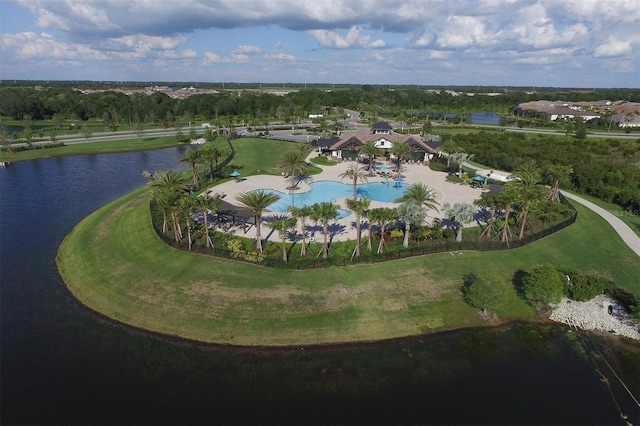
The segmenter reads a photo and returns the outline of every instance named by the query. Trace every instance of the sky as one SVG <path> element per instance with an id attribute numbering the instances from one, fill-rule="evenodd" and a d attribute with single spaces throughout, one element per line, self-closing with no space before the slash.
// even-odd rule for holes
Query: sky
<path id="1" fill-rule="evenodd" d="M 296 83 L 558 87 L 640 87 L 640 0 L 271 0 L 0 0 L 0 79 L 224 82 L 253 83 Z"/>

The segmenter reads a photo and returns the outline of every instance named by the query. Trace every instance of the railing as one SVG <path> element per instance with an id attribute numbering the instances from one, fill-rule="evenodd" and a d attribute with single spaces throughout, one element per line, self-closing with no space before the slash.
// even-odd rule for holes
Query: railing
<path id="1" fill-rule="evenodd" d="M 416 245 L 409 248 L 397 247 L 390 248 L 385 252 L 378 254 L 364 250 L 359 258 L 348 256 L 332 256 L 328 259 L 316 258 L 314 254 L 303 258 L 296 258 L 287 263 L 278 258 L 267 257 L 261 262 L 253 262 L 245 258 L 238 258 L 230 250 L 223 246 L 216 245 L 209 247 L 193 245 L 191 251 L 223 258 L 239 260 L 250 263 L 258 263 L 265 266 L 282 269 L 310 269 L 357 264 L 382 262 L 416 256 L 448 252 L 477 251 L 491 251 L 506 250 L 521 247 L 548 236 L 569 226 L 577 220 L 577 211 L 561 194 L 561 202 L 573 210 L 573 214 L 568 218 L 554 225 L 520 239 L 516 239 L 506 242 L 483 239 L 470 239 L 459 242 L 443 239 L 426 240 L 423 245 Z M 156 223 L 161 216 L 155 210 L 155 203 L 151 200 L 150 205 L 151 222 L 156 234 L 168 245 L 179 250 L 188 250 L 187 242 L 178 242 L 163 233 Z"/>

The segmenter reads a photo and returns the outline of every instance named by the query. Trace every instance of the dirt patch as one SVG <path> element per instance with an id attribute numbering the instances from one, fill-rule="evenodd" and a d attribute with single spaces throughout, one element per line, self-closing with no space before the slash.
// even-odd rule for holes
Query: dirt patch
<path id="1" fill-rule="evenodd" d="M 493 326 L 498 325 L 502 323 L 501 321 L 496 314 L 489 310 L 485 311 L 479 310 L 477 313 L 478 317 L 485 321 L 487 325 L 489 325 Z"/>
<path id="2" fill-rule="evenodd" d="M 327 291 L 323 296 L 325 309 L 332 311 L 336 311 L 341 309 L 345 306 L 354 304 L 358 299 L 359 295 L 364 291 L 361 289 L 348 289 L 344 287 L 341 287 Z"/>
<path id="3" fill-rule="evenodd" d="M 113 272 L 114 275 L 124 275 L 128 273 L 131 269 L 132 265 L 129 263 L 121 263 L 120 262 Z"/>
<path id="4" fill-rule="evenodd" d="M 197 282 L 184 289 L 184 293 L 199 300 L 205 299 L 222 303 L 231 303 L 257 301 L 286 303 L 290 301 L 294 298 L 308 294 L 307 292 L 293 286 L 287 286 L 283 285 L 265 289 L 248 288 L 244 289 L 229 287 L 219 282 Z"/>

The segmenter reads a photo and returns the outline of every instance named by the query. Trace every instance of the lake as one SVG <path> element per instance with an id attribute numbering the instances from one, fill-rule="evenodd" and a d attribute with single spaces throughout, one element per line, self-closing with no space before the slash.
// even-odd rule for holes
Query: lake
<path id="1" fill-rule="evenodd" d="M 177 168 L 188 147 L 146 152 L 65 157 L 15 163 L 0 171 L 0 297 L 1 412 L 3 424 L 242 424 L 254 423 L 314 424 L 622 424 L 608 391 L 582 354 L 575 334 L 560 326 L 516 324 L 497 328 L 463 330 L 369 344 L 268 349 L 208 345 L 160 336 L 120 324 L 86 309 L 70 295 L 56 271 L 55 252 L 65 235 L 83 218 L 101 206 L 145 184 L 141 171 Z M 638 362 L 639 345 L 622 345 L 618 340 L 589 335 L 637 396 L 640 373 Z M 637 409 L 619 386 L 612 386 L 613 395 L 635 425 L 640 421 Z"/>
<path id="2" fill-rule="evenodd" d="M 500 115 L 495 113 L 483 112 L 472 112 L 470 114 L 472 123 L 477 124 L 493 124 L 497 125 L 500 121 Z"/>

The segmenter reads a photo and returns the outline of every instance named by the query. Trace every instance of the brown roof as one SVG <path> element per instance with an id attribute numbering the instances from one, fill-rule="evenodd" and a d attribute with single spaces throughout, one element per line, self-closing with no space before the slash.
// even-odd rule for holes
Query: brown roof
<path id="1" fill-rule="evenodd" d="M 334 151 L 344 149 L 346 148 L 357 149 L 368 141 L 377 141 L 384 139 L 394 143 L 407 143 L 416 151 L 434 153 L 437 151 L 431 147 L 418 135 L 404 135 L 393 132 L 389 134 L 350 134 L 339 140 L 335 144 L 331 145 L 330 150 Z"/>

